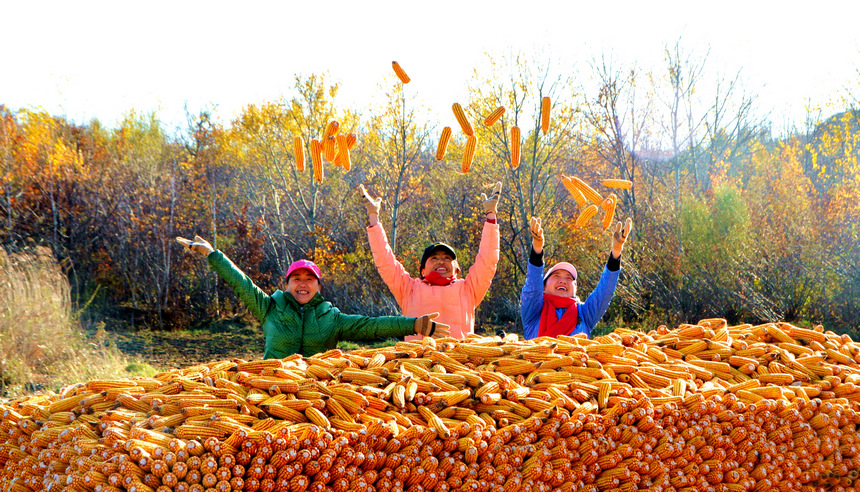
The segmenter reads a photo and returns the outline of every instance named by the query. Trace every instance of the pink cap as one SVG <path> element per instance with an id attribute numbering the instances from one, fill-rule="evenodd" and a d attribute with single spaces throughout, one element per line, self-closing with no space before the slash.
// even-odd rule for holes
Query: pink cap
<path id="1" fill-rule="evenodd" d="M 303 260 L 298 260 L 289 265 L 286 275 L 287 280 L 296 270 L 305 269 L 310 270 L 313 275 L 319 280 L 321 280 L 321 272 L 318 266 L 314 263 L 308 260 L 302 259 Z"/>
<path id="2" fill-rule="evenodd" d="M 559 270 L 563 270 L 568 272 L 572 274 L 574 280 L 578 279 L 577 278 L 577 272 L 574 266 L 567 262 L 558 262 L 544 274 L 543 281 L 545 282 L 548 277 L 555 271 Z"/>

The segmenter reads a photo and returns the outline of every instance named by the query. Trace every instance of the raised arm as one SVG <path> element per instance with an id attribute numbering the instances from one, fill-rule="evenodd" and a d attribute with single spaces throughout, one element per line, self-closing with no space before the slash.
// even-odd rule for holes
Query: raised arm
<path id="1" fill-rule="evenodd" d="M 369 242 L 375 265 L 381 277 L 389 288 L 398 304 L 403 307 L 402 301 L 408 296 L 413 280 L 407 271 L 396 258 L 388 243 L 384 229 L 378 220 L 378 216 L 381 204 L 381 197 L 372 198 L 362 184 L 358 186 L 368 213 L 368 219 L 369 225 L 367 229 Z"/>
<path id="2" fill-rule="evenodd" d="M 180 237 L 176 238 L 178 242 L 190 250 L 198 253 L 206 257 L 211 268 L 233 289 L 235 293 L 258 320 L 263 321 L 273 302 L 270 296 L 264 292 L 228 258 L 221 252 L 214 249 L 209 242 L 199 236 L 195 236 L 193 241 Z"/>
<path id="3" fill-rule="evenodd" d="M 467 290 L 471 295 L 476 306 L 480 303 L 490 286 L 495 273 L 500 254 L 500 238 L 499 225 L 496 220 L 497 208 L 501 193 L 502 183 L 496 182 L 492 194 L 488 197 L 482 192 L 481 196 L 486 218 L 482 232 L 481 242 L 474 263 L 465 278 Z"/>
<path id="4" fill-rule="evenodd" d="M 544 263 L 543 258 L 544 233 L 541 224 L 541 219 L 533 216 L 530 220 L 530 233 L 532 240 L 532 245 L 528 261 L 526 279 L 521 294 L 521 314 L 524 330 L 524 339 L 530 339 L 537 337 L 541 313 L 543 305 L 543 287 L 542 280 Z"/>

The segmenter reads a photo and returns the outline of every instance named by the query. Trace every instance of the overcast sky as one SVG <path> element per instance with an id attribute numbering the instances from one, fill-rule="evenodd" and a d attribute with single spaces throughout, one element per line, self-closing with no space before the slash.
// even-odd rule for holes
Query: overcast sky
<path id="1" fill-rule="evenodd" d="M 588 60 L 605 53 L 651 70 L 660 66 L 664 47 L 681 39 L 682 48 L 707 56 L 710 73 L 735 74 L 739 69 L 749 91 L 759 96 L 761 110 L 770 110 L 775 125 L 801 119 L 808 100 L 821 105 L 834 102 L 843 90 L 859 82 L 860 44 L 856 27 L 860 2 L 738 1 L 707 2 L 673 1 L 554 2 L 460 1 L 408 2 L 403 1 L 327 2 L 107 1 L 51 2 L 7 0 L 0 3 L 0 37 L 3 41 L 0 103 L 12 108 L 40 108 L 82 124 L 95 117 L 110 126 L 132 109 L 142 112 L 156 111 L 169 126 L 183 123 L 185 105 L 193 112 L 214 106 L 218 117 L 227 121 L 246 104 L 265 102 L 289 94 L 294 76 L 328 71 L 341 86 L 342 103 L 355 107 L 367 106 L 391 72 L 391 60 L 398 60 L 413 80 L 408 87 L 426 106 L 450 111 L 451 102 L 467 100 L 466 87 L 474 70 L 487 60 L 484 53 L 544 52 L 568 66 L 586 71 Z"/>

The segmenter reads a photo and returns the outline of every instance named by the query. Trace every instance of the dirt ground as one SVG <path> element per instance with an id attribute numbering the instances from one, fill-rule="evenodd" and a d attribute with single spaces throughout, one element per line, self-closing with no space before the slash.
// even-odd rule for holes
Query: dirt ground
<path id="1" fill-rule="evenodd" d="M 253 360 L 263 358 L 264 341 L 262 331 L 257 327 L 247 325 L 237 320 L 222 320 L 201 329 L 190 331 L 110 330 L 110 337 L 130 361 L 144 362 L 160 370 L 176 369 L 207 362 L 236 359 Z"/>

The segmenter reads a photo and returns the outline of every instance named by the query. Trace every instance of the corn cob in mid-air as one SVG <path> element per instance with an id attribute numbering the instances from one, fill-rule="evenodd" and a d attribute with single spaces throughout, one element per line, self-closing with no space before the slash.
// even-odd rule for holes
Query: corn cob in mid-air
<path id="1" fill-rule="evenodd" d="M 474 134 L 473 128 L 466 115 L 462 107 L 459 103 L 454 103 L 452 107 L 455 117 L 459 124 L 464 134 L 470 136 Z"/>
<path id="2" fill-rule="evenodd" d="M 472 135 L 467 135 L 461 167 L 462 173 L 467 173 L 470 169 L 474 156 L 476 149 L 477 144 L 477 140 L 476 136 Z"/>
<path id="3" fill-rule="evenodd" d="M 314 178 L 317 183 L 321 183 L 324 177 L 324 173 L 322 159 L 322 151 L 320 142 L 316 139 L 312 139 L 310 143 L 310 150 L 311 154 Z"/>
<path id="4" fill-rule="evenodd" d="M 447 147 L 451 137 L 452 133 L 451 127 L 446 126 L 443 129 L 438 143 L 435 158 L 436 156 L 436 160 L 440 160 L 444 159 L 447 151 Z"/>
<path id="5" fill-rule="evenodd" d="M 519 126 L 512 126 L 510 131 L 511 141 L 511 167 L 514 169 L 518 167 L 520 163 L 521 155 L 521 132 Z"/>
<path id="6" fill-rule="evenodd" d="M 409 83 L 411 79 L 406 73 L 397 61 L 392 61 L 392 66 L 395 73 L 402 83 L 405 84 Z"/>
<path id="7" fill-rule="evenodd" d="M 621 179 L 603 179 L 601 182 L 603 186 L 610 188 L 628 189 L 632 188 L 632 181 Z"/>
<path id="8" fill-rule="evenodd" d="M 582 211 L 576 220 L 575 225 L 578 229 L 579 228 L 583 227 L 591 218 L 597 214 L 598 208 L 596 204 L 591 204 Z"/>
<path id="9" fill-rule="evenodd" d="M 505 111 L 505 106 L 500 106 L 484 119 L 484 125 L 488 127 L 493 125 L 497 121 L 501 118 Z"/>
<path id="10" fill-rule="evenodd" d="M 590 186 L 582 180 L 575 176 L 571 176 L 570 179 L 573 184 L 578 188 L 587 199 L 596 205 L 600 205 L 603 200 L 602 196 L 597 192 Z"/>
<path id="11" fill-rule="evenodd" d="M 611 226 L 614 216 L 616 205 L 617 196 L 613 193 L 608 196 L 601 204 L 601 208 L 604 210 L 603 229 L 605 231 Z"/>
<path id="12" fill-rule="evenodd" d="M 550 97 L 546 96 L 542 98 L 541 111 L 541 129 L 544 134 L 548 133 L 550 125 L 550 121 L 551 101 Z"/>
<path id="13" fill-rule="evenodd" d="M 305 168 L 306 163 L 305 148 L 303 137 L 297 135 L 294 139 L 294 152 L 296 167 L 299 172 L 303 172 Z"/>

